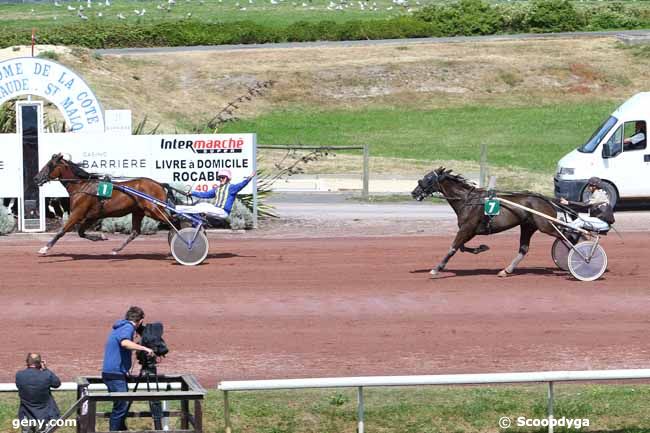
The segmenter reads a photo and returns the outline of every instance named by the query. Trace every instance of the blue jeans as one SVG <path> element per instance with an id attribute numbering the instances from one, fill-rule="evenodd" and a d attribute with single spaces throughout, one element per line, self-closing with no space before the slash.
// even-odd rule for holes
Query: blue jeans
<path id="1" fill-rule="evenodd" d="M 119 401 L 114 401 L 109 423 L 109 431 L 123 431 L 127 430 L 125 421 L 128 408 L 128 401 L 124 400 Z M 127 392 L 128 390 L 126 379 L 110 379 L 102 378 L 110 393 L 111 392 Z"/>

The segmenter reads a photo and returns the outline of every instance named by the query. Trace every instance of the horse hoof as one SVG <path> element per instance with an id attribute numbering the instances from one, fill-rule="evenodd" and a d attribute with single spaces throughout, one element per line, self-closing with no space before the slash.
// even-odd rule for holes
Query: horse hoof
<path id="1" fill-rule="evenodd" d="M 505 269 L 503 270 L 502 270 L 498 273 L 498 277 L 504 278 L 510 276 L 511 274 L 512 273 L 508 273 Z"/>
<path id="2" fill-rule="evenodd" d="M 430 275 L 432 279 L 438 278 L 440 275 L 438 270 L 433 269 L 430 271 Z"/>
<path id="3" fill-rule="evenodd" d="M 113 255 L 117 255 L 119 252 L 120 251 L 112 250 L 111 254 Z"/>
<path id="4" fill-rule="evenodd" d="M 100 234 L 100 240 L 105 241 L 103 240 L 108 240 L 108 238 L 105 234 L 101 233 L 103 234 Z"/>
<path id="5" fill-rule="evenodd" d="M 49 248 L 47 247 L 42 247 L 38 252 L 39 255 L 46 255 Z"/>

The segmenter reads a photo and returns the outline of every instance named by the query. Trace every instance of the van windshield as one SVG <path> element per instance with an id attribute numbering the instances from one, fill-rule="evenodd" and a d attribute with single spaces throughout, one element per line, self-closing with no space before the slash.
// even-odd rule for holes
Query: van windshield
<path id="1" fill-rule="evenodd" d="M 577 149 L 580 152 L 586 153 L 590 153 L 594 151 L 603 138 L 609 131 L 618 121 L 618 119 L 612 116 L 611 116 L 598 128 L 587 142 Z"/>

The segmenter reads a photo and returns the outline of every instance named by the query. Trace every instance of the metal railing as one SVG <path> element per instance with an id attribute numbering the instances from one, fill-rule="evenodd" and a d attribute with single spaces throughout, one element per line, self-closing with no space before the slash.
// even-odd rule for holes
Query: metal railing
<path id="1" fill-rule="evenodd" d="M 362 190 L 362 198 L 368 199 L 369 195 L 369 145 L 367 144 L 356 146 L 334 146 L 284 145 L 268 145 L 258 144 L 257 149 L 264 149 L 287 150 L 308 150 L 317 151 L 315 150 L 323 151 L 352 150 L 362 150 L 363 152 Z"/>
<path id="2" fill-rule="evenodd" d="M 553 433 L 553 426 L 550 421 L 553 417 L 554 383 L 559 382 L 650 379 L 650 369 L 631 369 L 624 370 L 553 371 L 541 372 L 470 374 L 436 375 L 414 376 L 381 376 L 297 379 L 236 381 L 224 381 L 219 384 L 218 389 L 224 392 L 224 414 L 226 433 L 232 433 L 228 393 L 234 391 L 276 390 L 285 389 L 330 388 L 357 388 L 358 405 L 357 410 L 357 433 L 364 433 L 364 404 L 363 387 L 446 385 L 470 385 L 493 384 L 548 383 L 547 406 L 547 414 L 549 419 L 548 432 Z"/>

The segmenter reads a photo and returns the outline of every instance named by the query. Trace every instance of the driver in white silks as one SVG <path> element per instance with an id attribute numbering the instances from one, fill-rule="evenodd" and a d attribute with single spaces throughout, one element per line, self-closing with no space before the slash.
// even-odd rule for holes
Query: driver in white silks
<path id="1" fill-rule="evenodd" d="M 256 173 L 254 172 L 248 177 L 245 178 L 242 182 L 234 184 L 230 183 L 232 176 L 231 171 L 227 169 L 223 169 L 218 172 L 218 178 L 220 185 L 206 192 L 192 191 L 190 195 L 200 198 L 216 198 L 213 204 L 206 202 L 201 202 L 194 205 L 176 205 L 174 209 L 186 213 L 201 213 L 225 219 L 229 216 L 237 194 L 241 190 L 253 179 Z"/>
<path id="2" fill-rule="evenodd" d="M 602 180 L 597 177 L 592 177 L 588 180 L 587 187 L 591 194 L 587 201 L 581 202 L 568 201 L 564 198 L 559 199 L 561 204 L 566 205 L 579 212 L 589 212 L 589 216 L 581 216 L 572 221 L 569 225 L 575 228 L 583 228 L 598 231 L 607 231 L 615 221 L 609 195 L 602 187 Z"/>

